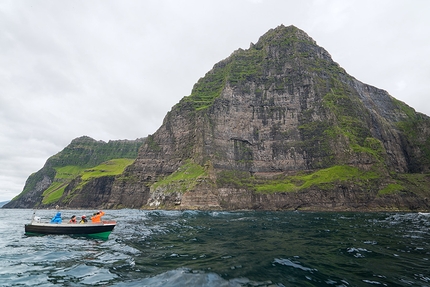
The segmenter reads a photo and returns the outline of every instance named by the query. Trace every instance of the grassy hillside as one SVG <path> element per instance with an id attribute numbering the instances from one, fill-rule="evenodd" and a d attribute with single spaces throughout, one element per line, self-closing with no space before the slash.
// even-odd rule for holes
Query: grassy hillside
<path id="1" fill-rule="evenodd" d="M 127 165 L 130 165 L 136 158 L 140 147 L 146 139 L 108 141 L 110 142 L 98 141 L 86 136 L 75 139 L 66 147 L 60 152 L 54 155 L 47 160 L 43 168 L 29 176 L 22 192 L 8 204 L 12 207 L 25 208 L 49 204 L 53 204 L 60 199 L 68 185 L 75 179 L 80 178 L 80 186 L 82 186 L 92 178 L 121 174 Z"/>
<path id="2" fill-rule="evenodd" d="M 208 176 L 206 171 L 204 167 L 199 165 L 195 163 L 189 160 L 175 172 L 168 176 L 158 181 L 151 187 L 153 190 L 162 189 L 162 190 L 182 192 L 183 193 L 194 188 L 198 184 L 198 180 L 205 178 Z"/>
<path id="3" fill-rule="evenodd" d="M 114 159 L 101 163 L 101 164 L 91 168 L 86 168 L 78 166 L 65 166 L 56 168 L 56 174 L 50 187 L 43 192 L 43 204 L 50 204 L 55 202 L 60 199 L 63 194 L 65 189 L 71 182 L 73 180 L 79 177 L 81 180 L 79 185 L 74 189 L 79 189 L 92 179 L 97 177 L 117 175 L 121 174 L 127 166 L 133 163 L 134 159 L 120 158 L 122 159 Z"/>

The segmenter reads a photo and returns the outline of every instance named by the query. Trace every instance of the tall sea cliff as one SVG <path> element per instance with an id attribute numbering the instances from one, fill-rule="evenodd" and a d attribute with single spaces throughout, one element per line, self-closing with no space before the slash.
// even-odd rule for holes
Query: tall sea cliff
<path id="1" fill-rule="evenodd" d="M 85 207 L 104 208 L 228 209 L 262 209 L 266 210 L 287 209 L 322 210 L 430 210 L 430 118 L 414 110 L 385 91 L 361 82 L 350 75 L 331 58 L 330 54 L 303 31 L 293 26 L 281 26 L 269 31 L 246 50 L 239 49 L 217 64 L 195 84 L 190 95 L 185 97 L 168 112 L 160 129 L 146 138 L 133 162 L 125 167 L 123 173 L 107 178 L 100 177 L 85 184 L 74 183 L 63 191 L 87 197 L 94 193 L 105 195 Z M 49 203 L 77 207 L 84 202 L 66 201 L 63 193 L 58 200 Z M 31 207 L 14 204 L 13 200 L 8 207 Z"/>

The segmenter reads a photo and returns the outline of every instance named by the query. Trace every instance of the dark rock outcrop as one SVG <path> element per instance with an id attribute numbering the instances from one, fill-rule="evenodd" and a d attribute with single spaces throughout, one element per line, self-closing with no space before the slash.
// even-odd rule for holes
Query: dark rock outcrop
<path id="1" fill-rule="evenodd" d="M 392 174 L 428 173 L 430 166 L 429 131 L 430 119 L 390 96 L 387 92 L 365 84 L 350 76 L 333 60 L 329 54 L 304 32 L 292 26 L 281 26 L 268 32 L 247 50 L 239 50 L 218 64 L 196 83 L 190 96 L 184 98 L 167 114 L 161 127 L 152 135 L 141 149 L 135 163 L 127 168 L 125 176 L 137 178 L 141 185 L 121 185 L 135 194 L 143 193 L 148 200 L 144 207 L 182 208 L 269 209 L 287 209 L 304 208 L 345 210 L 350 209 L 425 209 L 429 206 L 423 198 L 408 190 L 411 185 L 392 178 Z M 328 189 L 322 183 L 307 187 L 299 181 L 290 188 L 263 191 L 265 187 L 288 181 L 289 177 L 302 173 L 309 174 L 336 166 L 347 166 L 363 172 L 358 178 L 338 179 L 333 175 Z M 180 193 L 169 181 L 188 160 L 206 168 L 205 176 L 194 179 L 199 182 L 192 188 Z"/>

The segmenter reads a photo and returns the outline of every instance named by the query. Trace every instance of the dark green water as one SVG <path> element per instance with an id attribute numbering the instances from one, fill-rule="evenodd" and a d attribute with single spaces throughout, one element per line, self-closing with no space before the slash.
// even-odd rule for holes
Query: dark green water
<path id="1" fill-rule="evenodd" d="M 118 225 L 107 241 L 102 241 L 64 236 L 29 237 L 24 235 L 24 226 L 31 218 L 32 210 L 0 210 L 0 286 L 430 286 L 430 214 L 418 213 L 322 213 L 300 212 L 224 212 L 109 210 L 104 218 L 118 220 Z M 48 220 L 56 212 L 52 211 L 37 211 L 41 218 Z M 64 218 L 74 214 L 81 215 L 92 211 L 63 211 Z"/>

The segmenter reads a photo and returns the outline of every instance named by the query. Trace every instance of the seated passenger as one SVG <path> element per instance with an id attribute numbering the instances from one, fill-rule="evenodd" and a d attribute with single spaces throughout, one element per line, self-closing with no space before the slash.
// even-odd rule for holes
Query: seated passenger
<path id="1" fill-rule="evenodd" d="M 82 215 L 81 219 L 79 223 L 87 223 L 88 221 L 86 217 L 86 215 Z"/>
<path id="2" fill-rule="evenodd" d="M 102 211 L 99 211 L 93 214 L 95 215 L 91 217 L 92 224 L 93 223 L 101 223 L 101 217 L 106 214 Z"/>
<path id="3" fill-rule="evenodd" d="M 76 217 L 74 214 L 69 221 L 69 223 L 77 223 Z"/>
<path id="4" fill-rule="evenodd" d="M 61 212 L 57 212 L 57 214 L 51 219 L 50 223 L 55 223 L 57 224 L 62 223 Z"/>

